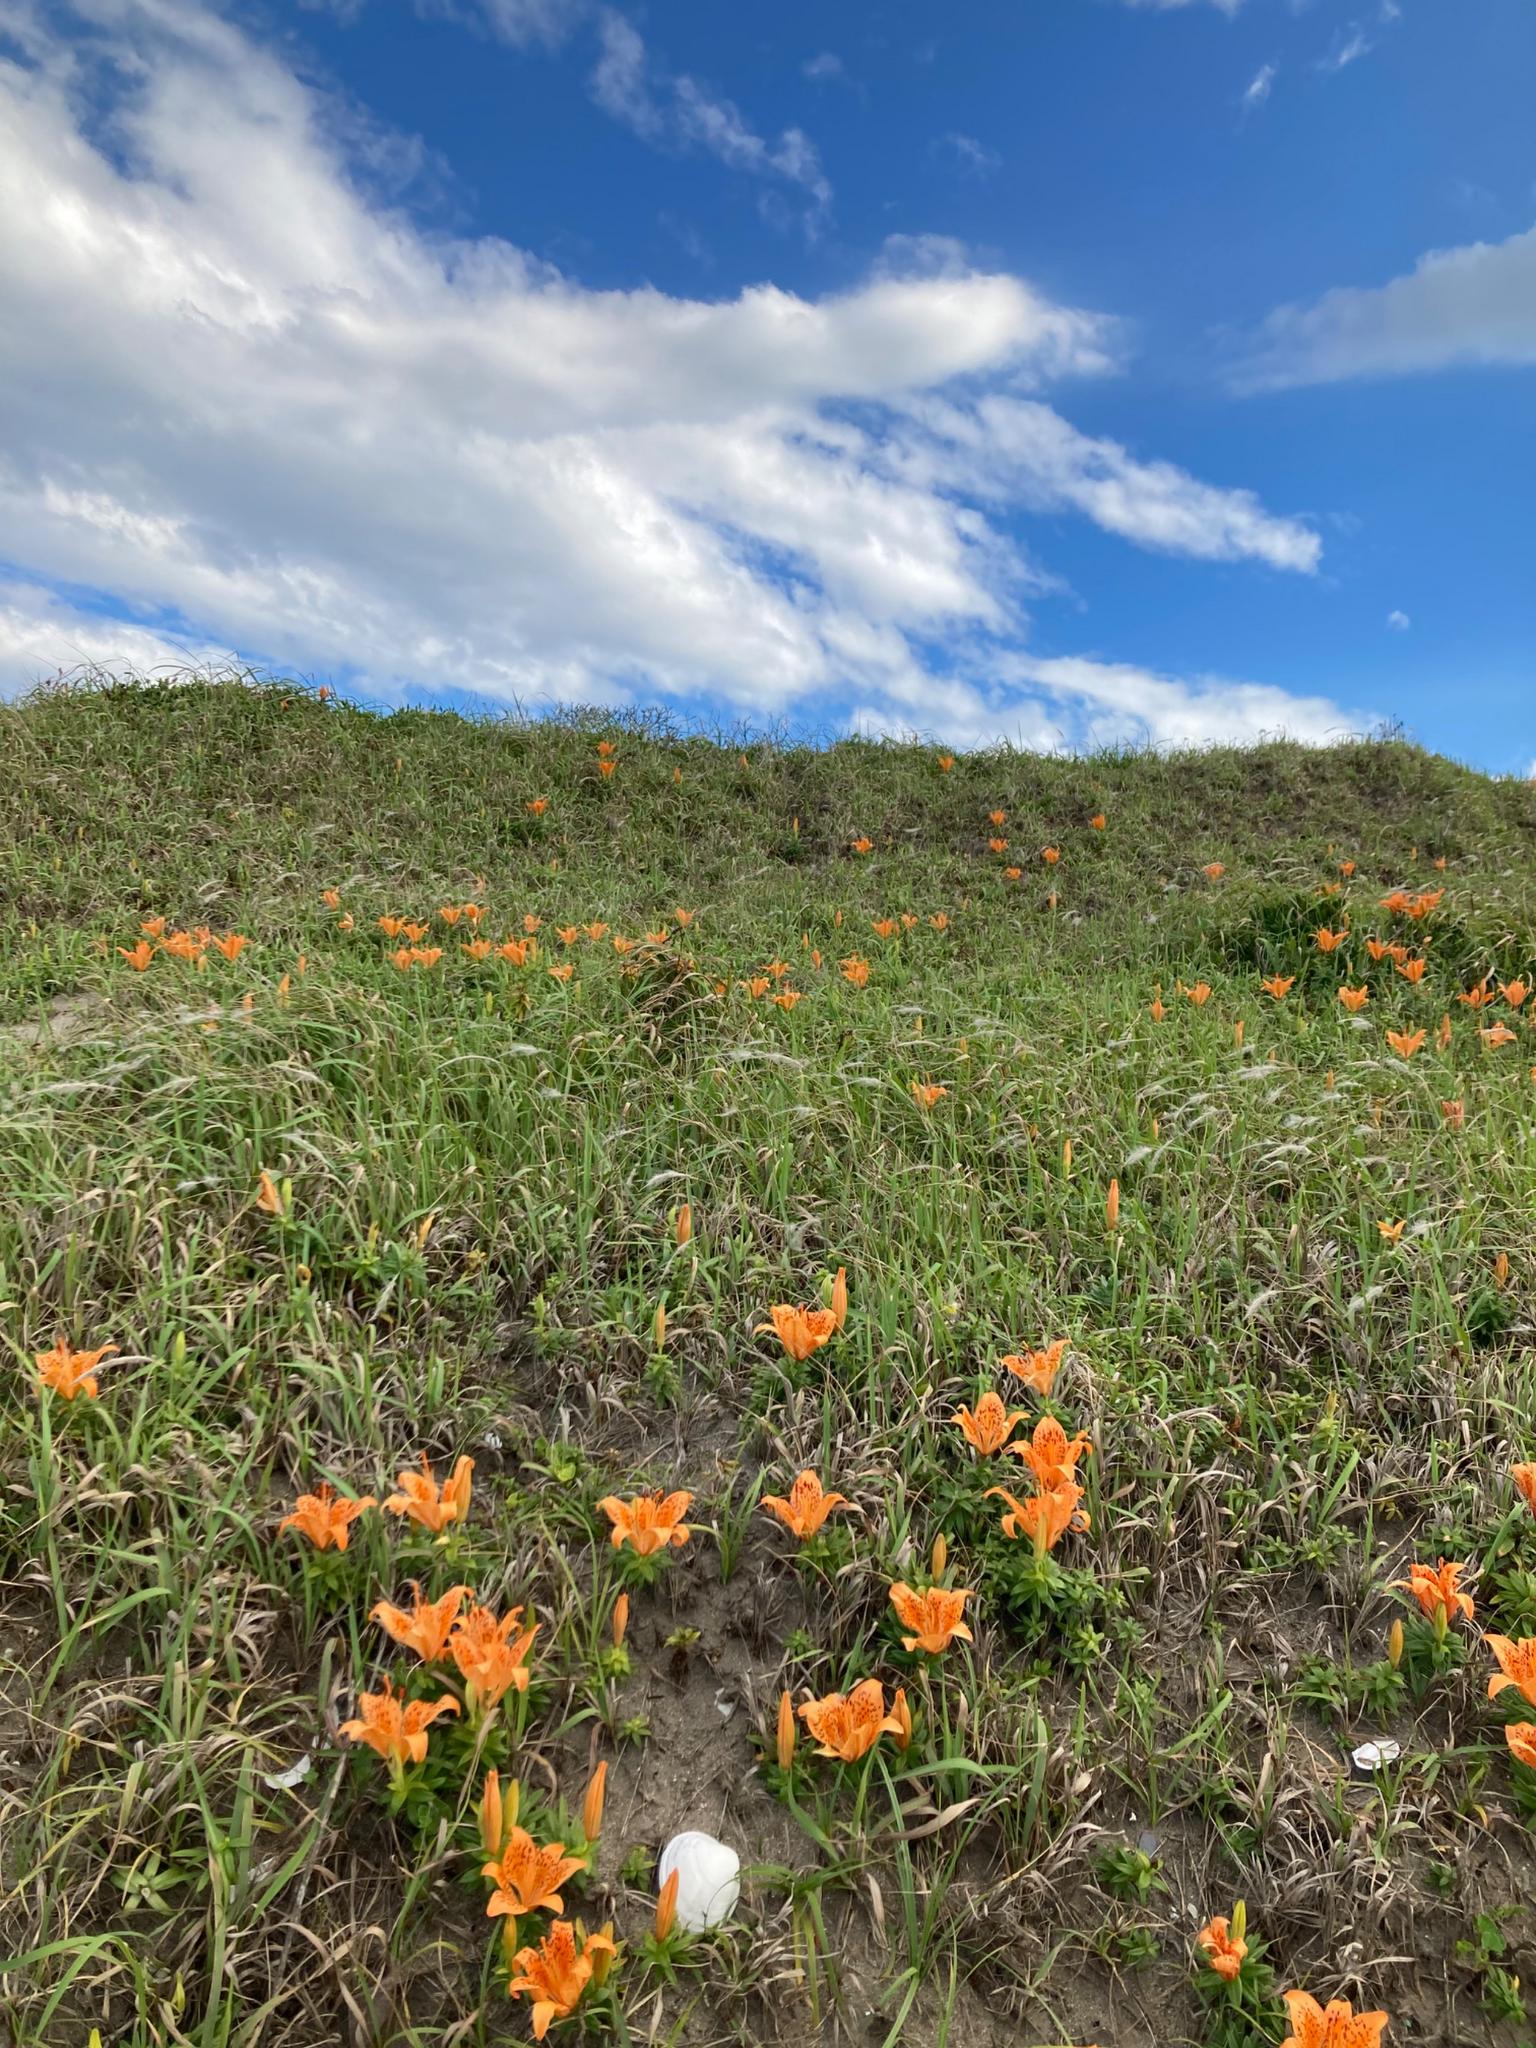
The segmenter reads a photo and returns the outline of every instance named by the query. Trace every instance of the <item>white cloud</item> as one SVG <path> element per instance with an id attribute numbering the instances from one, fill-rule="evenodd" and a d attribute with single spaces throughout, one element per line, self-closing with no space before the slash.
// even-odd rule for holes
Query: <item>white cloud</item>
<path id="1" fill-rule="evenodd" d="M 1133 8 L 1156 11 L 1172 11 L 1193 4 L 1198 4 L 1198 0 L 1124 0 L 1124 4 Z M 1219 11 L 1229 16 L 1236 16 L 1244 0 L 1209 0 Z"/>
<path id="2" fill-rule="evenodd" d="M 90 15 L 32 36 L 30 61 L 0 64 L 0 371 L 9 411 L 0 469 L 0 551 L 27 585 L 5 591 L 4 647 L 12 681 L 84 660 L 221 659 L 226 649 L 314 674 L 351 671 L 380 696 L 448 685 L 527 703 L 657 697 L 775 720 L 846 701 L 965 724 L 1011 690 L 1021 715 L 1043 684 L 1023 671 L 994 687 L 1022 640 L 1021 596 L 1049 585 L 1010 530 L 1020 509 L 1072 510 L 1139 546 L 1310 571 L 1317 537 L 1254 500 L 1080 433 L 1028 390 L 1113 366 L 1117 330 L 931 238 L 896 244 L 860 285 L 814 301 L 766 284 L 718 301 L 679 299 L 649 288 L 592 292 L 501 241 L 428 239 L 354 175 L 331 104 L 234 25 L 183 0 L 88 0 Z M 118 627 L 49 593 L 58 586 L 97 593 L 140 623 Z M 1220 688 L 1192 685 L 1189 714 L 1225 731 Z M 1059 672 L 1047 682 L 1055 718 L 1073 689 Z M 1084 718 L 1107 715 L 1085 685 Z"/>
<path id="3" fill-rule="evenodd" d="M 1345 30 L 1337 31 L 1329 50 L 1317 63 L 1317 68 L 1325 72 L 1336 73 L 1369 54 L 1374 45 L 1363 30 L 1356 24 Z"/>
<path id="4" fill-rule="evenodd" d="M 1208 744 L 1242 745 L 1282 736 L 1309 745 L 1326 745 L 1366 729 L 1368 718 L 1320 697 L 1298 697 L 1270 686 L 1213 677 L 1186 680 L 1127 664 L 1072 657 L 1034 659 L 1018 657 L 1003 661 L 992 683 L 951 682 L 908 708 L 894 690 L 883 705 L 862 705 L 855 714 L 856 729 L 896 737 L 937 736 L 959 747 L 1007 743 L 1037 751 L 1072 751 L 1113 746 L 1149 746 L 1166 749 Z"/>
<path id="5" fill-rule="evenodd" d="M 1399 631 L 1406 631 L 1410 629 L 1411 621 L 1410 616 L 1398 609 L 1394 609 L 1386 616 L 1386 625 L 1390 630 Z"/>
<path id="6" fill-rule="evenodd" d="M 1259 69 L 1244 90 L 1241 104 L 1246 108 L 1262 105 L 1271 94 L 1279 66 L 1272 62 L 1266 62 Z"/>
<path id="7" fill-rule="evenodd" d="M 1000 153 L 967 134 L 952 132 L 940 138 L 939 146 L 948 151 L 962 170 L 975 177 L 983 178 L 993 175 L 1001 166 L 1003 159 Z"/>
<path id="8" fill-rule="evenodd" d="M 826 82 L 844 76 L 844 66 L 841 57 L 831 51 L 823 51 L 803 62 L 801 68 L 803 75 L 813 82 Z"/>
<path id="9" fill-rule="evenodd" d="M 229 649 L 202 640 L 98 615 L 44 587 L 18 580 L 4 579 L 0 581 L 0 696 L 15 694 L 45 680 L 76 669 L 104 669 L 146 675 L 191 667 L 226 670 L 241 666 Z"/>
<path id="10" fill-rule="evenodd" d="M 801 187 L 807 198 L 806 226 L 814 232 L 830 209 L 832 191 L 813 143 L 797 128 L 788 128 L 771 144 L 753 131 L 734 102 L 717 96 L 689 74 L 670 75 L 652 63 L 639 33 L 625 17 L 607 8 L 600 19 L 601 54 L 591 77 L 591 93 L 599 107 L 657 146 L 681 149 L 699 147 L 734 169 Z"/>
<path id="11" fill-rule="evenodd" d="M 477 14 L 499 38 L 518 47 L 539 43 L 551 48 L 558 46 L 590 11 L 588 0 L 417 0 L 417 12 L 426 15 L 442 14 L 454 19 L 465 9 Z M 361 4 L 361 0 L 350 0 L 350 4 Z"/>
<path id="12" fill-rule="evenodd" d="M 1455 365 L 1536 364 L 1536 227 L 1499 243 L 1479 243 L 1425 254 L 1411 272 L 1376 288 L 1339 287 L 1310 305 L 1282 306 L 1265 321 L 1250 359 L 1239 369 L 1238 383 L 1249 388 L 1315 383 L 1365 375 L 1409 374 Z"/>

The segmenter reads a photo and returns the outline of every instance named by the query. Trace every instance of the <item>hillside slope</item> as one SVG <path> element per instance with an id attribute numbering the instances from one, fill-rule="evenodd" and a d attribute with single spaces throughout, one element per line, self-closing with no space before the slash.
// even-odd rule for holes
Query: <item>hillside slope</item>
<path id="1" fill-rule="evenodd" d="M 0 1457 L 3 1476 L 3 2009 L 20 2043 L 450 2044 L 528 2039 L 533 1995 L 508 1998 L 502 1946 L 537 1948 L 556 1913 L 488 1914 L 477 1808 L 488 1766 L 521 1786 L 521 1828 L 585 1861 L 562 1885 L 565 1916 L 616 1939 L 551 2039 L 928 2043 L 1277 2043 L 1292 1987 L 1392 2015 L 1388 2042 L 1518 2041 L 1533 1837 L 1536 1678 L 1488 1698 L 1496 1638 L 1536 1638 L 1536 1544 L 1531 1325 L 1536 1289 L 1536 787 L 1492 782 L 1399 743 L 1060 760 L 848 742 L 823 752 L 708 743 L 643 720 L 475 725 L 445 714 L 369 715 L 288 685 L 189 684 L 62 691 L 0 709 Z M 708 1936 L 654 1940 L 655 1851 L 682 1826 L 720 1834 L 745 1862 L 736 1915 Z M 443 1711 L 398 1770 L 343 1728 L 388 1681 Z M 615 1505 L 681 1489 L 686 1538 L 640 1557 Z M 1232 1990 L 1199 1959 L 1196 1930 L 1244 1900 L 1251 1951 Z M 361 1501 L 343 1552 L 282 1521 L 323 1484 Z M 805 1539 L 764 1505 L 807 1471 L 846 1499 Z M 424 1457 L 437 1487 L 467 1457 L 472 1491 L 401 1514 Z M 1466 1568 L 1421 1601 L 1391 1584 L 1445 1557 Z M 824 1703 L 869 1681 L 880 1699 L 867 1729 Z M 1367 1737 L 1401 1746 L 1373 1777 L 1349 1761 Z M 608 1763 L 601 1831 L 588 1783 Z"/>

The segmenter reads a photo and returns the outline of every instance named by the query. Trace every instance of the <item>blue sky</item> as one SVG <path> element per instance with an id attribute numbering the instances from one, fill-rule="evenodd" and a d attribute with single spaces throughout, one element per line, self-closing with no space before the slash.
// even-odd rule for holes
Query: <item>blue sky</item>
<path id="1" fill-rule="evenodd" d="M 604 5 L 601 0 L 430 0 L 213 8 L 188 0 L 8 1 L 0 26 L 0 691 L 80 662 L 237 659 L 333 679 L 379 701 L 666 703 L 684 719 L 1046 746 L 1332 734 L 1395 717 L 1426 743 L 1500 772 L 1536 766 L 1536 145 L 1536 15 L 1525 0 L 992 0 L 968 5 Z"/>

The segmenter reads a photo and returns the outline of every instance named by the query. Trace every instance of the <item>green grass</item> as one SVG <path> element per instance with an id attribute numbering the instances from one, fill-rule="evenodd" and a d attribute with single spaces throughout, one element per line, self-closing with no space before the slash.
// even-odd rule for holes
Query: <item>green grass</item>
<path id="1" fill-rule="evenodd" d="M 1506 1475 L 1536 1452 L 1536 1037 L 1524 1009 L 1457 1002 L 1477 981 L 1536 972 L 1536 789 L 1480 777 L 1398 742 L 1071 761 L 846 742 L 821 752 L 678 737 L 657 720 L 482 724 L 413 711 L 382 719 L 286 686 L 194 683 L 61 690 L 0 710 L 0 2013 L 15 2043 L 460 2045 L 528 2039 L 529 2003 L 509 2001 L 474 1828 L 484 1766 L 519 1779 L 529 1832 L 577 1845 L 591 1766 L 610 1761 L 606 1820 L 567 1914 L 616 1931 L 618 1963 L 553 2040 L 972 2044 L 1278 2042 L 1277 1988 L 1391 2012 L 1390 2041 L 1530 2041 L 1517 1978 L 1532 1949 L 1533 1785 L 1507 1752 L 1481 1630 L 1536 1636 L 1536 1522 Z M 479 1730 L 443 1719 L 402 1794 L 339 1726 L 386 1672 L 434 1699 L 456 1674 L 421 1671 L 368 1617 L 414 1580 L 538 1618 L 530 1688 Z M 1048 1410 L 1093 1440 L 1082 1470 L 1091 1522 L 1047 1558 L 1004 1536 L 991 1485 L 1030 1490 L 1019 1461 L 970 1452 L 950 1418 L 993 1386 L 1033 1424 L 1044 1405 L 997 1361 L 1067 1338 Z M 421 1454 L 476 1460 L 471 1517 L 441 1547 L 375 1508 L 338 1560 L 277 1525 L 319 1481 L 382 1499 Z M 717 1831 L 743 1853 L 742 1905 L 725 1930 L 684 1942 L 652 1938 L 654 1852 L 682 1825 Z M 906 1691 L 915 1731 L 849 1767 L 815 1759 L 803 1726 L 788 1783 L 773 1760 L 777 1708 L 872 1678 Z M 941 1532 L 976 1635 L 931 1660 L 902 1651 L 888 1586 L 925 1583 Z M 692 1540 L 637 1579 L 597 1503 L 647 1485 L 690 1490 Z M 1441 1556 L 1466 1561 L 1478 1615 L 1437 1635 L 1388 1583 Z M 819 1304 L 845 1267 L 851 1304 L 843 1332 L 798 1364 L 760 1329 L 773 1303 Z M 804 1548 L 756 1504 L 810 1466 L 852 1503 Z M 1195 1960 L 1194 1931 L 1243 1898 L 1254 1949 L 1236 2001 Z M 156 918 L 250 938 L 236 960 L 121 957 Z M 113 1343 L 96 1401 L 38 1394 L 33 1353 Z M 438 907 L 474 901 L 496 944 L 542 920 L 533 961 L 471 960 Z M 430 924 L 436 965 L 396 968 L 380 915 Z M 1402 1757 L 1370 1782 L 1350 1774 L 1351 1748 L 1390 1734 Z M 1372 935 L 1424 952 L 1416 986 L 1365 951 Z M 1445 891 L 1419 923 L 1378 907 L 1392 889 Z M 282 1216 L 257 1206 L 262 1171 L 292 1187 Z M 620 1583 L 631 1593 L 625 1656 L 609 1635 Z M 1384 1032 L 1424 1027 L 1424 1048 L 1396 1058 Z M 1335 999 L 1342 982 L 1371 987 L 1358 1019 Z"/>

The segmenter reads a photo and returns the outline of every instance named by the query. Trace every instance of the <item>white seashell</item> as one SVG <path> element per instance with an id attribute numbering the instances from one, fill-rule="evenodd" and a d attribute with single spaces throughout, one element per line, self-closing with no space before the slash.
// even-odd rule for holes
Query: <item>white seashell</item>
<path id="1" fill-rule="evenodd" d="M 657 1880 L 660 1889 L 675 1871 L 680 1874 L 675 1913 L 677 1925 L 688 1932 L 701 1932 L 728 1921 L 735 1909 L 740 1895 L 740 1858 L 736 1851 L 707 1833 L 689 1830 L 674 1836 L 665 1846 L 658 1861 Z"/>
<path id="2" fill-rule="evenodd" d="M 1401 1757 L 1401 1745 L 1392 1738 L 1383 1738 L 1378 1741 L 1368 1741 L 1352 1751 L 1352 1762 L 1357 1771 L 1370 1774 L 1394 1764 Z"/>

